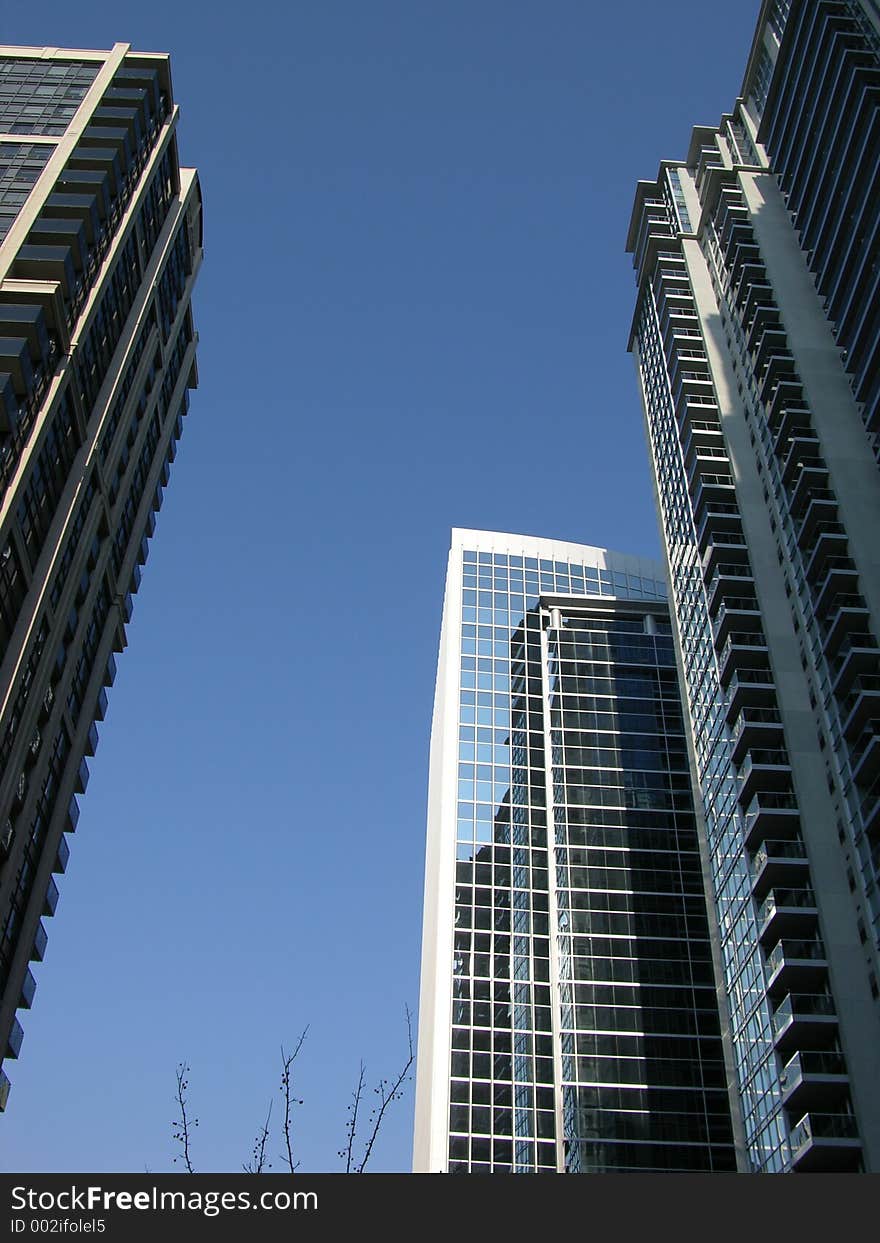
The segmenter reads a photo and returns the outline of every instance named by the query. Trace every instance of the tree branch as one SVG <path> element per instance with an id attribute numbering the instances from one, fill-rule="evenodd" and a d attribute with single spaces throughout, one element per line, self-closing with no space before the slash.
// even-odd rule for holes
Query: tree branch
<path id="1" fill-rule="evenodd" d="M 365 1079 L 365 1064 L 361 1061 L 359 1071 L 359 1079 L 353 1095 L 352 1104 L 348 1105 L 349 1120 L 346 1126 L 347 1136 L 347 1145 L 345 1151 L 340 1151 L 339 1156 L 344 1156 L 346 1160 L 346 1173 L 350 1173 L 353 1160 L 353 1146 L 356 1133 L 357 1117 L 363 1091 Z"/>
<path id="2" fill-rule="evenodd" d="M 381 1080 L 375 1091 L 380 1096 L 380 1105 L 373 1115 L 374 1124 L 361 1161 L 356 1172 L 363 1173 L 369 1160 L 382 1122 L 388 1106 L 396 1099 L 400 1099 L 403 1095 L 402 1088 L 414 1059 L 411 1013 L 407 1005 L 406 1016 L 408 1043 L 408 1058 L 402 1070 L 393 1085 L 389 1089 L 387 1080 Z"/>
<path id="3" fill-rule="evenodd" d="M 244 1164 L 242 1168 L 246 1173 L 257 1174 L 263 1173 L 265 1168 L 271 1168 L 271 1162 L 266 1163 L 266 1146 L 269 1135 L 269 1125 L 273 1103 L 270 1099 L 266 1120 L 256 1138 L 253 1150 L 253 1158 L 252 1162 Z"/>
<path id="4" fill-rule="evenodd" d="M 281 1089 L 284 1093 L 284 1102 L 285 1110 L 283 1126 L 283 1131 L 286 1148 L 285 1160 L 290 1172 L 294 1173 L 300 1162 L 294 1163 L 293 1157 L 291 1133 L 291 1104 L 303 1104 L 303 1100 L 291 1097 L 291 1067 L 301 1049 L 309 1029 L 308 1024 L 303 1031 L 292 1054 L 287 1055 L 282 1044 L 281 1050 L 282 1066 Z"/>
<path id="5" fill-rule="evenodd" d="M 190 1175 L 195 1172 L 191 1161 L 190 1150 L 190 1127 L 198 1127 L 198 1119 L 189 1119 L 186 1108 L 186 1091 L 188 1087 L 188 1081 L 186 1077 L 189 1072 L 189 1066 L 182 1062 L 178 1064 L 176 1075 L 177 1089 L 176 1098 L 180 1114 L 179 1118 L 172 1121 L 173 1139 L 182 1146 L 182 1153 L 172 1159 L 176 1162 L 182 1157 L 187 1171 Z"/>

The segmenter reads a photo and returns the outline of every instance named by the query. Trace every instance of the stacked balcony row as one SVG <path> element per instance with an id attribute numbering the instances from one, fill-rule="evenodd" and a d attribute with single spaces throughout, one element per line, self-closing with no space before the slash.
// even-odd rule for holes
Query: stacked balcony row
<path id="1" fill-rule="evenodd" d="M 745 843 L 751 857 L 752 885 L 785 1108 L 789 1123 L 792 1164 L 795 1170 L 857 1169 L 861 1149 L 849 1097 L 849 1081 L 839 1041 L 836 1016 L 807 853 L 802 837 L 793 781 L 754 584 L 748 573 L 744 534 L 731 504 L 704 521 L 704 567 L 715 628 L 721 679 L 728 692 L 728 715 L 739 773 L 739 798 L 745 814 Z M 824 538 L 841 533 L 835 499 L 778 310 L 742 196 L 731 177 L 719 197 L 714 216 L 733 309 L 738 313 L 743 340 L 774 440 L 774 455 L 800 548 L 812 570 L 816 614 L 829 656 L 839 649 L 863 607 L 849 558 L 827 558 Z M 717 533 L 724 555 L 718 552 L 713 537 Z"/>

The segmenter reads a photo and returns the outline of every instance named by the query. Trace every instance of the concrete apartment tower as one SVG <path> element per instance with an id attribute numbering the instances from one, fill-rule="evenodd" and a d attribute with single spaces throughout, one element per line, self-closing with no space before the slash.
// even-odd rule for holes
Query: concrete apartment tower
<path id="1" fill-rule="evenodd" d="M 169 58 L 118 44 L 110 51 L 0 47 L 0 1055 L 15 1059 L 23 1037 L 16 1010 L 31 1007 L 35 985 L 30 963 L 43 957 L 47 937 L 44 920 L 53 914 L 58 896 L 55 875 L 63 872 L 78 814 L 76 796 L 84 791 L 106 701 L 144 561 L 197 371 L 190 300 L 202 253 L 201 197 L 195 170 L 179 168 Z M 0 1108 L 5 1106 L 10 1081 L 0 1069 Z"/>
<path id="2" fill-rule="evenodd" d="M 431 742 L 414 1162 L 416 1172 L 569 1172 L 734 1170 L 736 1161 L 691 780 L 662 566 L 638 558 L 554 540 L 454 529 L 448 563 Z"/>
<path id="3" fill-rule="evenodd" d="M 685 692 L 689 741 L 699 787 L 712 933 L 722 970 L 722 1022 L 730 1064 L 734 1123 L 745 1140 L 743 1169 L 758 1171 L 880 1170 L 880 890 L 880 473 L 877 466 L 880 423 L 880 109 L 880 16 L 873 0 L 764 0 L 740 97 L 718 126 L 695 128 L 685 161 L 663 161 L 656 180 L 639 183 L 628 241 L 639 287 L 630 343 L 637 364 L 667 566 L 678 663 Z"/>

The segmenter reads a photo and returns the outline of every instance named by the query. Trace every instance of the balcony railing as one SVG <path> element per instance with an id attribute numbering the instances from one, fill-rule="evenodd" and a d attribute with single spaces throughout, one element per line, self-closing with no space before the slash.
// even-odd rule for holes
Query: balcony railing
<path id="1" fill-rule="evenodd" d="M 814 1113 L 803 1116 L 791 1131 L 791 1148 L 796 1149 L 816 1138 L 833 1138 L 858 1139 L 858 1130 L 855 1118 L 851 1115 L 836 1113 Z"/>
<path id="2" fill-rule="evenodd" d="M 846 1113 L 825 1113 L 811 1112 L 804 1115 L 791 1130 L 790 1141 L 793 1164 L 798 1171 L 817 1172 L 834 1170 L 851 1171 L 859 1168 L 861 1146 L 855 1117 Z"/>
<path id="3" fill-rule="evenodd" d="M 767 956 L 767 964 L 772 974 L 783 968 L 787 963 L 798 961 L 825 962 L 825 948 L 820 940 L 809 940 L 785 939 L 774 946 Z"/>
<path id="4" fill-rule="evenodd" d="M 790 1090 L 797 1081 L 808 1075 L 823 1075 L 846 1076 L 846 1064 L 842 1054 L 834 1050 L 821 1051 L 806 1050 L 795 1053 L 780 1071 L 780 1082 L 784 1091 Z"/>
<path id="5" fill-rule="evenodd" d="M 729 699 L 727 715 L 728 722 L 733 724 L 744 708 L 763 705 L 775 706 L 775 688 L 769 668 L 738 668 L 728 680 L 727 689 Z"/>
<path id="6" fill-rule="evenodd" d="M 804 843 L 797 839 L 788 840 L 767 840 L 759 847 L 754 856 L 752 866 L 754 872 L 760 871 L 771 857 L 780 859 L 793 860 L 805 860 L 807 856 Z"/>
<path id="7" fill-rule="evenodd" d="M 746 806 L 746 842 L 750 849 L 762 842 L 769 832 L 776 837 L 780 833 L 795 833 L 799 827 L 798 804 L 791 789 L 761 789 Z"/>
<path id="8" fill-rule="evenodd" d="M 760 908 L 760 914 L 762 918 L 767 918 L 775 909 L 784 908 L 792 908 L 815 909 L 815 895 L 809 887 L 805 886 L 797 889 L 778 889 L 771 892 Z M 790 857 L 797 857 L 793 853 Z"/>
<path id="9" fill-rule="evenodd" d="M 766 640 L 760 630 L 733 630 L 718 653 L 718 663 L 721 667 L 722 681 L 726 675 L 728 681 L 734 672 L 739 672 L 745 667 L 766 666 L 768 657 Z"/>
<path id="10" fill-rule="evenodd" d="M 852 737 L 880 706 L 880 674 L 862 674 L 856 678 L 853 688 L 841 703 L 845 722 L 843 731 L 847 737 Z"/>
<path id="11" fill-rule="evenodd" d="M 758 767 L 789 768 L 789 759 L 787 751 L 782 748 L 765 749 L 761 748 L 752 748 L 744 759 L 739 771 L 740 776 L 743 780 Z"/>
<path id="12" fill-rule="evenodd" d="M 872 719 L 867 722 L 865 729 L 853 745 L 853 755 L 852 766 L 854 779 L 863 787 L 875 778 L 880 770 L 880 719 Z"/>

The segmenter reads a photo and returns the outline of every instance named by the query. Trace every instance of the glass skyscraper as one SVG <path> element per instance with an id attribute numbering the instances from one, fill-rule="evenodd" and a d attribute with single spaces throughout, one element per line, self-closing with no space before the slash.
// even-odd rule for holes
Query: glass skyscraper
<path id="1" fill-rule="evenodd" d="M 651 562 L 595 548 L 500 533 L 454 530 L 448 564 L 431 744 L 414 1166 L 417 1171 L 481 1172 L 733 1170 L 736 1160 L 691 780 L 662 568 Z"/>
<path id="2" fill-rule="evenodd" d="M 128 621 L 197 370 L 190 298 L 202 255 L 201 197 L 195 170 L 179 168 L 169 58 L 118 44 L 109 51 L 0 47 L 0 1060 L 18 1057 L 23 1032 L 16 1011 L 32 1004 L 36 982 L 30 964 L 42 959 L 58 895 L 55 877 L 64 870 L 91 757 Z M 10 1080 L 0 1069 L 0 1109 L 6 1104 Z"/>
<path id="3" fill-rule="evenodd" d="M 733 1062 L 731 1105 L 746 1148 L 744 1168 L 757 1171 L 880 1170 L 880 711 L 880 478 L 877 461 L 880 426 L 880 110 L 880 16 L 871 0 L 769 0 L 763 4 L 740 98 L 717 128 L 696 127 L 685 160 L 662 162 L 656 181 L 639 183 L 628 240 L 639 287 L 630 343 L 637 365 L 667 564 L 677 653 L 686 698 L 689 740 L 701 795 L 711 894 L 711 930 L 723 975 L 722 1025 Z"/>

